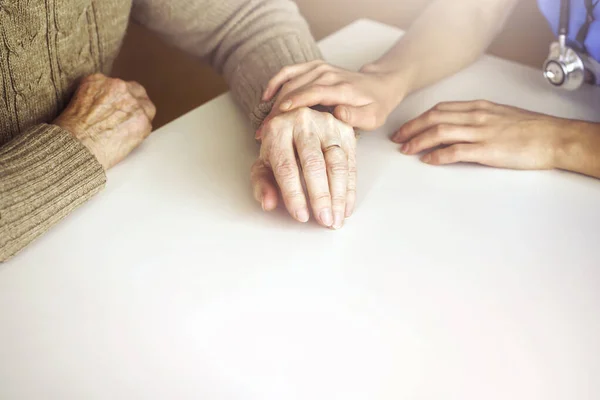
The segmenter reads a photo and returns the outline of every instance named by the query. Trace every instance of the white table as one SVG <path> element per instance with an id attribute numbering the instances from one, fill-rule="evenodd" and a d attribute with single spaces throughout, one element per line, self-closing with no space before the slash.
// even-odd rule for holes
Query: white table
<path id="1" fill-rule="evenodd" d="M 589 88 L 571 94 L 551 89 L 537 70 L 486 56 L 470 69 L 406 100 L 380 132 L 363 135 L 359 143 L 359 202 L 357 211 L 340 232 L 294 222 L 282 211 L 265 215 L 252 198 L 248 170 L 258 150 L 246 120 L 226 94 L 157 131 L 132 157 L 111 172 L 107 189 L 10 262 L 0 267 L 0 399 L 158 399 L 247 400 L 344 399 L 577 400 L 600 399 L 600 181 L 564 172 L 517 172 L 473 166 L 430 167 L 402 154 L 386 136 L 407 119 L 444 100 L 483 98 L 573 118 L 596 119 L 600 117 L 600 90 Z M 400 30 L 361 20 L 323 41 L 322 48 L 330 61 L 353 69 L 379 55 L 399 37 Z"/>

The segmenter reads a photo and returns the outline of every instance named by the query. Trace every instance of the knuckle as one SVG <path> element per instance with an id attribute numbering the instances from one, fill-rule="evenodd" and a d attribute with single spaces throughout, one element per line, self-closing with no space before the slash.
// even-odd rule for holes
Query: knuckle
<path id="1" fill-rule="evenodd" d="M 327 202 L 331 201 L 331 196 L 329 192 L 318 192 L 314 193 L 310 196 L 313 203 Z"/>
<path id="2" fill-rule="evenodd" d="M 331 113 L 327 112 L 322 114 L 324 118 L 326 123 L 331 124 L 332 124 L 338 121 Z"/>
<path id="3" fill-rule="evenodd" d="M 294 178 L 295 172 L 297 167 L 294 162 L 294 165 L 291 160 L 282 157 L 278 157 L 274 163 L 273 171 L 284 180 L 289 180 Z"/>
<path id="4" fill-rule="evenodd" d="M 475 101 L 475 106 L 478 108 L 484 109 L 488 109 L 491 108 L 492 104 L 492 103 L 487 100 L 482 99 Z"/>
<path id="5" fill-rule="evenodd" d="M 347 163 L 345 163 L 341 161 L 337 162 L 327 164 L 327 170 L 330 175 L 338 176 L 341 175 L 348 175 L 349 169 Z"/>
<path id="6" fill-rule="evenodd" d="M 438 112 L 442 110 L 447 103 L 445 102 L 441 102 L 439 103 L 438 103 L 433 107 L 431 111 L 436 111 Z"/>
<path id="7" fill-rule="evenodd" d="M 127 83 L 124 81 L 120 79 L 109 79 L 108 84 L 110 89 L 116 92 L 122 93 L 127 91 Z"/>
<path id="8" fill-rule="evenodd" d="M 151 126 L 151 123 L 148 117 L 145 112 L 141 109 L 136 109 L 132 115 L 132 117 L 133 121 L 141 127 L 144 127 Z"/>
<path id="9" fill-rule="evenodd" d="M 285 193 L 285 197 L 291 202 L 302 202 L 303 198 L 304 198 L 303 193 L 297 190 L 287 190 Z"/>
<path id="10" fill-rule="evenodd" d="M 303 163 L 303 170 L 310 175 L 314 175 L 318 174 L 323 173 L 325 167 L 325 163 L 322 157 L 316 154 L 309 154 L 305 159 Z"/>
<path id="11" fill-rule="evenodd" d="M 349 163 L 348 167 L 348 171 L 349 175 L 354 176 L 357 174 L 357 169 L 355 164 L 353 163 Z"/>
<path id="12" fill-rule="evenodd" d="M 439 109 L 434 108 L 426 113 L 424 118 L 426 122 L 430 123 L 434 123 L 439 120 L 441 115 L 441 111 L 439 111 Z"/>
<path id="13" fill-rule="evenodd" d="M 347 202 L 346 201 L 347 191 L 346 193 L 340 194 L 332 194 L 331 196 L 331 200 L 332 204 L 337 205 L 342 205 Z"/>
<path id="14" fill-rule="evenodd" d="M 433 135 L 436 137 L 441 137 L 445 135 L 451 129 L 450 125 L 442 123 L 437 125 L 433 128 Z"/>
<path id="15" fill-rule="evenodd" d="M 286 75 L 286 76 L 290 74 L 293 70 L 293 66 L 289 65 L 288 66 L 284 66 L 284 67 L 280 69 L 279 74 L 280 75 Z"/>
<path id="16" fill-rule="evenodd" d="M 322 62 L 324 63 L 319 64 L 316 69 L 319 72 L 323 72 L 331 71 L 333 68 L 328 63 Z"/>
<path id="17" fill-rule="evenodd" d="M 484 124 L 489 121 L 488 114 L 485 112 L 477 111 L 472 114 L 474 122 L 478 124 Z"/>
<path id="18" fill-rule="evenodd" d="M 136 81 L 130 81 L 129 84 L 137 89 L 141 93 L 145 95 L 147 94 L 147 91 L 145 87 L 140 83 Z"/>
<path id="19" fill-rule="evenodd" d="M 311 109 L 307 107 L 302 107 L 297 110 L 297 116 L 301 119 L 306 119 L 310 117 L 311 113 Z"/>
<path id="20" fill-rule="evenodd" d="M 265 120 L 262 127 L 263 131 L 263 142 L 265 137 L 269 134 L 278 130 L 281 125 L 280 118 L 282 117 L 279 116 Z"/>
<path id="21" fill-rule="evenodd" d="M 332 81 L 336 79 L 338 75 L 336 72 L 329 70 L 321 75 L 321 78 L 325 81 Z"/>

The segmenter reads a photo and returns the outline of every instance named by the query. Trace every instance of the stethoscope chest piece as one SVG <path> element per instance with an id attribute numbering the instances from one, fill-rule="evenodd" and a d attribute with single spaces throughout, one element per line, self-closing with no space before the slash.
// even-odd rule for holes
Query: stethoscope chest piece
<path id="1" fill-rule="evenodd" d="M 543 71 L 545 78 L 554 86 L 569 90 L 574 90 L 580 88 L 584 83 L 597 84 L 600 80 L 600 63 L 589 56 L 586 51 L 579 51 L 566 44 L 569 31 L 570 13 L 570 0 L 561 0 L 560 7 L 558 34 L 558 41 L 551 44 L 549 55 L 544 64 Z M 595 3 L 591 0 L 586 0 L 586 8 L 588 15 L 588 24 L 593 20 L 592 16 L 594 8 L 600 1 Z M 585 25 L 579 30 L 582 36 L 581 43 L 585 41 L 589 25 Z"/>
<path id="2" fill-rule="evenodd" d="M 573 49 L 567 46 L 563 46 L 558 42 L 554 42 L 550 47 L 550 53 L 544 64 L 543 71 L 546 78 L 552 85 L 569 90 L 574 90 L 579 88 L 587 81 L 589 81 L 589 77 L 586 77 L 586 70 L 590 70 L 586 66 L 586 61 Z"/>

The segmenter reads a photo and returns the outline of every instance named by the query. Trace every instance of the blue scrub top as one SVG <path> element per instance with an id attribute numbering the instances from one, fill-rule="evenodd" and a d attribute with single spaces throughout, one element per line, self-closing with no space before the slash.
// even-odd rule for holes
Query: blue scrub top
<path id="1" fill-rule="evenodd" d="M 593 20 L 590 25 L 587 37 L 581 42 L 576 39 L 581 27 L 585 24 L 587 17 L 585 0 L 570 0 L 571 7 L 570 11 L 569 32 L 568 42 L 570 46 L 580 49 L 586 49 L 591 56 L 600 63 L 600 3 L 595 7 L 593 13 Z M 548 21 L 553 32 L 557 36 L 559 22 L 560 10 L 560 0 L 538 0 L 538 4 L 541 11 Z M 600 0 L 591 0 L 594 4 L 598 3 Z"/>

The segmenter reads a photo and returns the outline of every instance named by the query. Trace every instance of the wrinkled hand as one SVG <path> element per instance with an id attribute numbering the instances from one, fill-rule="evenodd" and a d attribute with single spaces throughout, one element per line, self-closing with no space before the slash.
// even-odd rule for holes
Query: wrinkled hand
<path id="1" fill-rule="evenodd" d="M 288 212 L 298 221 L 305 222 L 309 220 L 309 212 L 301 178 L 304 177 L 309 200 L 315 218 L 321 225 L 337 229 L 342 226 L 345 218 L 350 216 L 354 210 L 356 195 L 356 163 L 355 158 L 356 142 L 354 129 L 334 118 L 331 114 L 317 111 L 307 108 L 301 108 L 296 110 L 272 117 L 263 124 L 261 149 L 259 158 L 252 167 L 252 180 L 255 199 L 261 203 L 264 210 L 269 211 L 277 208 L 279 188 Z"/>
<path id="2" fill-rule="evenodd" d="M 556 167 L 556 153 L 561 144 L 561 135 L 571 121 L 508 106 L 481 101 L 439 103 L 432 109 L 401 127 L 391 140 L 402 144 L 401 151 L 406 154 L 415 154 L 425 151 L 433 150 L 420 159 L 424 162 L 435 165 L 463 162 L 477 163 L 495 167 L 518 169 L 551 169 Z"/>
<path id="3" fill-rule="evenodd" d="M 82 144 L 88 148 L 106 170 L 120 162 L 151 133 L 152 128 L 151 124 L 156 112 L 155 106 L 150 100 L 144 88 L 136 82 L 128 82 L 107 77 L 101 74 L 95 74 L 83 79 L 72 100 L 62 114 L 53 122 L 74 135 Z"/>
<path id="4" fill-rule="evenodd" d="M 302 107 L 325 106 L 336 106 L 334 110 L 334 116 L 340 120 L 356 128 L 367 130 L 373 130 L 383 125 L 391 112 L 401 100 L 403 95 L 394 91 L 392 83 L 394 77 L 391 73 L 378 72 L 374 67 L 366 66 L 359 72 L 354 72 L 332 66 L 322 61 L 315 61 L 307 63 L 284 67 L 268 84 L 263 96 L 263 101 L 268 101 L 278 94 L 273 110 L 283 112 Z"/>

